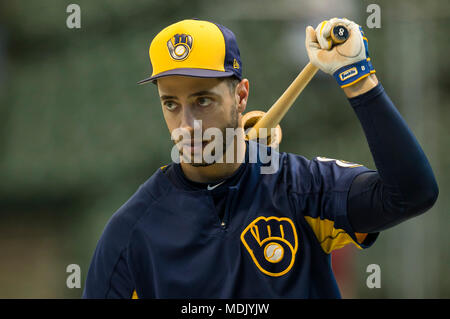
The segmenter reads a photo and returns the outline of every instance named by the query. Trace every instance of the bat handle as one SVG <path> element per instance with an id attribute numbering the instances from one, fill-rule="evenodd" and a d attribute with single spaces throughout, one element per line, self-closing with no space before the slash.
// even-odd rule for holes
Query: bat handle
<path id="1" fill-rule="evenodd" d="M 331 37 L 334 44 L 340 44 L 344 42 L 348 39 L 350 35 L 350 31 L 344 24 L 340 23 L 338 23 L 332 28 L 331 33 Z"/>
<path id="2" fill-rule="evenodd" d="M 247 134 L 247 139 L 249 140 L 257 138 L 266 138 L 260 135 L 259 128 L 267 128 L 268 130 L 267 134 L 270 134 L 270 129 L 276 127 L 283 118 L 289 109 L 303 90 L 311 80 L 317 72 L 318 68 L 310 63 L 308 63 L 285 91 L 260 120 L 251 128 Z"/>
<path id="3" fill-rule="evenodd" d="M 267 128 L 270 132 L 270 128 L 274 128 L 278 125 L 292 105 L 317 72 L 318 68 L 310 63 L 308 63 L 305 67 L 277 101 L 273 105 L 267 112 L 254 126 L 250 128 L 245 137 L 249 140 L 254 139 L 259 137 L 264 139 L 264 136 L 260 136 L 259 128 Z M 344 42 L 350 37 L 350 30 L 343 24 L 339 23 L 332 27 L 331 37 L 334 44 L 339 44 Z M 266 134 L 270 134 L 268 131 Z"/>

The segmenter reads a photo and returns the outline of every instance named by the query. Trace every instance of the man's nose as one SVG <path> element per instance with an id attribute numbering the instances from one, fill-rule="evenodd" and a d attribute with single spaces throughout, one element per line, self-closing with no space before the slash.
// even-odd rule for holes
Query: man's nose
<path id="1" fill-rule="evenodd" d="M 184 130 L 188 131 L 192 138 L 194 137 L 194 131 L 199 130 L 201 131 L 201 120 L 197 120 L 193 113 L 192 112 L 188 107 L 183 107 L 181 118 L 180 128 Z"/>
<path id="2" fill-rule="evenodd" d="M 192 113 L 189 109 L 188 107 L 183 107 L 182 110 L 181 119 L 180 128 L 193 132 L 194 128 L 194 124 L 195 118 Z"/>

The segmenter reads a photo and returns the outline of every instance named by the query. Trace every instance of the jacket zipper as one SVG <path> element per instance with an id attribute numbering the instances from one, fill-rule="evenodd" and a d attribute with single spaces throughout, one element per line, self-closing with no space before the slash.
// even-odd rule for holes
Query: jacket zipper
<path id="1" fill-rule="evenodd" d="M 219 219 L 222 230 L 226 230 L 229 224 L 230 218 L 230 211 L 234 208 L 234 204 L 237 187 L 235 186 L 231 186 L 228 191 L 226 201 L 225 211 L 222 220 Z"/>

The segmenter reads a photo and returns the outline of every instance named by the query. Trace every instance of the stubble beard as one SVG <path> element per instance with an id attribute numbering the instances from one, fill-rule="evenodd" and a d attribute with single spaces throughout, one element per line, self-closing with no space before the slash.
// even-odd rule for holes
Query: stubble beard
<path id="1" fill-rule="evenodd" d="M 219 130 L 222 132 L 222 147 L 223 153 L 221 157 L 224 158 L 229 147 L 234 147 L 235 142 L 235 138 L 231 141 L 227 141 L 226 136 L 226 132 L 227 128 L 232 128 L 230 129 L 236 130 L 239 126 L 239 122 L 238 113 L 236 108 L 236 104 L 235 102 L 231 109 L 231 118 L 229 123 Z M 191 160 L 187 162 L 194 167 L 205 167 L 210 166 L 216 164 L 215 160 L 211 162 L 206 162 L 203 157 L 203 147 L 202 150 L 202 162 L 196 162 Z M 186 158 L 183 154 L 183 150 L 180 148 L 180 157 Z M 213 140 L 209 143 L 215 143 Z M 191 153 L 191 159 L 194 157 Z M 217 154 L 211 154 L 215 156 Z"/>

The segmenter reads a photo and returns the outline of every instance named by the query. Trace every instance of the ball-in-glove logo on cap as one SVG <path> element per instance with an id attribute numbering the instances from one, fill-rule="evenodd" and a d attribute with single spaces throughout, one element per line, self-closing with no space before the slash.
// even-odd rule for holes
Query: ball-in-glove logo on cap
<path id="1" fill-rule="evenodd" d="M 170 55 L 174 60 L 181 61 L 187 58 L 192 48 L 193 42 L 193 38 L 191 35 L 183 34 L 175 34 L 167 43 L 168 50 Z"/>
<path id="2" fill-rule="evenodd" d="M 256 219 L 245 228 L 241 235 L 241 240 L 258 269 L 265 274 L 270 276 L 277 277 L 286 274 L 292 267 L 294 263 L 298 245 L 297 233 L 292 220 L 288 218 L 268 217 L 261 216 Z"/>

